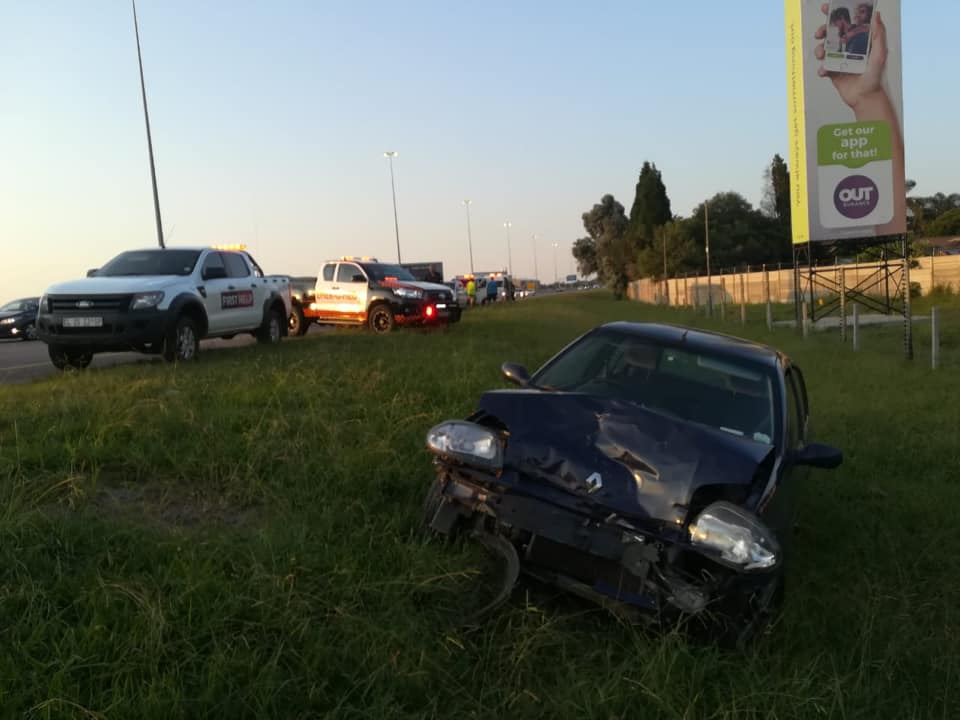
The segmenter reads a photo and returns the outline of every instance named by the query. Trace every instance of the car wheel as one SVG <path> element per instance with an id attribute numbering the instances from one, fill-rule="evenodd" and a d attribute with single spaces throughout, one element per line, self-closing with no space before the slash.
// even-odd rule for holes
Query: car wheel
<path id="1" fill-rule="evenodd" d="M 186 315 L 182 315 L 177 321 L 164 343 L 163 354 L 164 359 L 169 362 L 187 362 L 195 360 L 199 354 L 199 338 L 194 320 Z"/>
<path id="2" fill-rule="evenodd" d="M 92 360 L 93 353 L 88 350 L 80 349 L 69 349 L 62 346 L 54 345 L 48 346 L 48 354 L 53 365 L 60 370 L 73 369 L 82 370 L 89 366 Z"/>
<path id="3" fill-rule="evenodd" d="M 784 598 L 785 580 L 782 572 L 777 572 L 765 586 L 743 599 L 740 611 L 724 619 L 724 627 L 719 636 L 719 644 L 728 649 L 744 651 L 757 642 L 771 625 L 780 609 Z"/>
<path id="4" fill-rule="evenodd" d="M 22 338 L 23 341 L 33 341 L 37 340 L 36 328 L 34 323 L 31 323 L 25 327 Z"/>
<path id="5" fill-rule="evenodd" d="M 294 336 L 302 336 L 309 330 L 309 323 L 304 316 L 302 308 L 298 306 L 294 306 L 289 318 L 288 325 L 289 333 Z"/>
<path id="6" fill-rule="evenodd" d="M 256 336 L 259 343 L 273 345 L 277 344 L 281 341 L 283 330 L 282 331 L 283 319 L 281 313 L 272 309 L 268 313 L 263 325 Z"/>
<path id="7" fill-rule="evenodd" d="M 369 328 L 375 333 L 380 334 L 386 334 L 392 331 L 395 327 L 395 321 L 393 313 L 388 305 L 381 303 L 373 307 L 370 311 L 368 319 Z"/>

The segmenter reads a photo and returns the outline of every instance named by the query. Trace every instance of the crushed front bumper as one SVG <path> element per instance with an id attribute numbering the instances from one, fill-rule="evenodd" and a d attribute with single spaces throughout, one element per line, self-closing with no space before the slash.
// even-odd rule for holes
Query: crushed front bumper
<path id="1" fill-rule="evenodd" d="M 523 572 L 611 609 L 637 622 L 670 621 L 685 615 L 696 615 L 739 594 L 749 594 L 766 584 L 770 578 L 737 573 L 718 565 L 680 542 L 679 537 L 669 538 L 638 529 L 621 519 L 600 519 L 536 498 L 495 489 L 492 483 L 482 482 L 471 471 L 445 470 L 436 480 L 442 486 L 441 502 L 429 522 L 432 530 L 449 535 L 466 525 L 483 532 L 507 537 L 517 549 Z"/>

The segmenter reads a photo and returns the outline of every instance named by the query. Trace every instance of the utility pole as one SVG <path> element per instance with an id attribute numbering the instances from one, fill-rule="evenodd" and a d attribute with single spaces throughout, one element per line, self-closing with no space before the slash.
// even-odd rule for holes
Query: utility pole
<path id="1" fill-rule="evenodd" d="M 135 0 L 132 0 L 133 15 L 134 19 L 141 87 L 148 145 L 150 167 L 158 243 L 160 248 L 165 248 L 158 194 L 151 134 L 148 112 L 139 35 L 138 24 L 135 4 Z"/>
<path id="2" fill-rule="evenodd" d="M 558 243 L 554 241 L 553 246 L 554 251 L 553 255 L 555 274 L 555 285 L 559 284 L 558 276 L 557 261 L 557 253 Z"/>
<path id="3" fill-rule="evenodd" d="M 398 152 L 394 151 L 384 151 L 384 156 L 388 158 L 390 167 L 391 185 L 393 201 L 393 206 L 395 222 L 395 228 L 398 257 L 398 264 L 401 263 L 401 258 L 399 238 L 398 221 L 395 187 L 393 165 L 393 159 L 398 156 Z"/>
<path id="4" fill-rule="evenodd" d="M 539 282 L 539 278 L 537 264 L 537 247 L 536 242 L 538 237 L 535 233 L 532 238 L 533 245 L 534 265 L 534 280 Z"/>
<path id="5" fill-rule="evenodd" d="M 506 229 L 507 242 L 508 256 L 508 274 L 512 277 L 513 273 L 512 272 L 511 244 L 510 241 L 510 229 L 512 226 L 512 222 L 508 220 L 504 222 L 504 226 Z"/>
<path id="6" fill-rule="evenodd" d="M 705 236 L 706 258 L 707 279 L 708 299 L 708 316 L 712 318 L 712 295 L 711 278 L 710 255 L 709 232 L 709 215 L 708 217 L 709 199 L 704 203 L 705 219 Z"/>
<path id="7" fill-rule="evenodd" d="M 669 280 L 667 272 L 667 232 L 663 226 L 660 230 L 663 237 L 663 272 L 664 292 L 664 296 L 668 305 L 669 305 Z"/>
<path id="8" fill-rule="evenodd" d="M 463 202 L 466 208 L 467 225 L 468 235 L 468 243 L 471 275 L 474 275 L 474 268 L 472 250 L 472 240 L 469 208 L 472 201 L 466 198 Z"/>

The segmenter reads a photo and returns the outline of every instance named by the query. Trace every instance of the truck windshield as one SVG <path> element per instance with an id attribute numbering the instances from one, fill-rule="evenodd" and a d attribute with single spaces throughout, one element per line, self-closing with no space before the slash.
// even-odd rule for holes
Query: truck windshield
<path id="1" fill-rule="evenodd" d="M 386 280 L 415 281 L 416 279 L 408 270 L 403 267 L 398 265 L 377 263 L 378 264 L 366 263 L 360 263 L 370 280 L 380 282 Z"/>
<path id="2" fill-rule="evenodd" d="M 96 272 L 96 276 L 146 276 L 175 275 L 186 276 L 192 273 L 200 254 L 198 250 L 182 250 L 158 249 L 154 250 L 133 251 L 125 252 L 117 256 Z"/>

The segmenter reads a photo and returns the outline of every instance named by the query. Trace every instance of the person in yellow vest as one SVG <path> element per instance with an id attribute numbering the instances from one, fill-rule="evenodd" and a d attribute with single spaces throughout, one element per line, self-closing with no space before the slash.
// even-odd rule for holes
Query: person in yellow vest
<path id="1" fill-rule="evenodd" d="M 466 290 L 468 297 L 468 305 L 473 306 L 475 303 L 476 286 L 473 278 L 470 278 L 467 283 Z"/>

